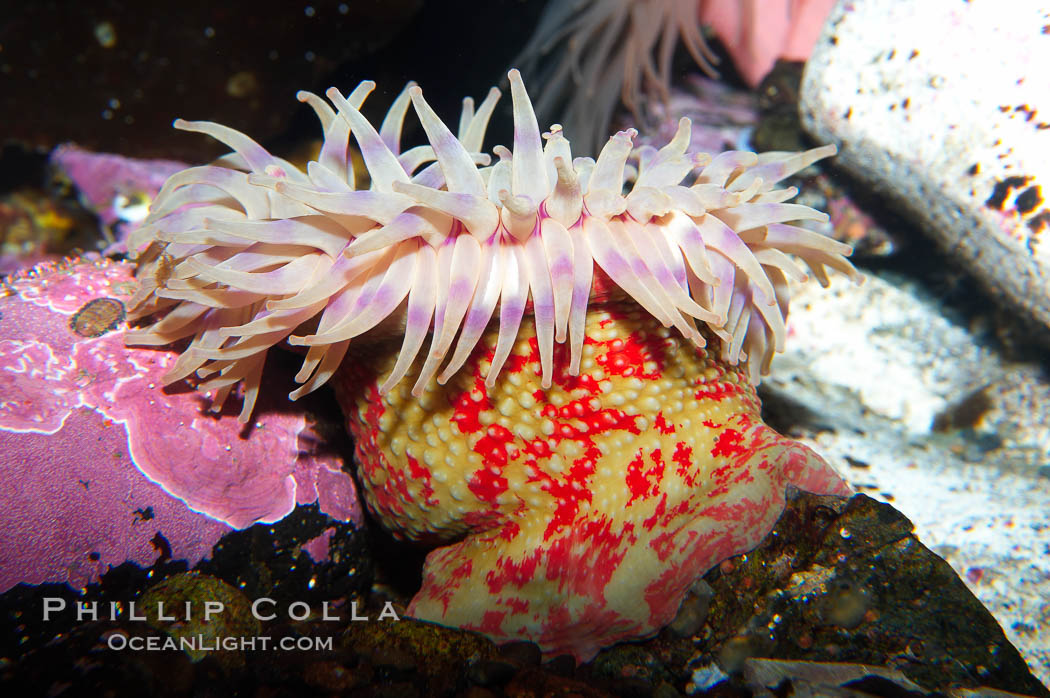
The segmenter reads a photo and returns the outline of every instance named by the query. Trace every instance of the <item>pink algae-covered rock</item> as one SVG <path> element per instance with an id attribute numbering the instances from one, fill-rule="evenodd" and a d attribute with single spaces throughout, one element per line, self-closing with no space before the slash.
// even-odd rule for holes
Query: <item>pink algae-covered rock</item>
<path id="1" fill-rule="evenodd" d="M 144 566 L 156 561 L 165 538 L 175 558 L 197 563 L 228 530 L 281 519 L 297 505 L 317 501 L 322 511 L 336 519 L 361 523 L 361 512 L 353 483 L 336 455 L 323 453 L 302 409 L 294 409 L 284 398 L 260 399 L 255 422 L 246 428 L 231 414 L 213 415 L 204 411 L 206 399 L 189 390 L 161 391 L 161 377 L 178 355 L 169 351 L 125 347 L 123 304 L 136 288 L 130 265 L 102 259 L 82 259 L 39 267 L 10 279 L 0 305 L 0 454 L 0 511 L 0 592 L 18 583 L 68 582 L 78 587 L 95 580 L 110 566 L 129 560 Z"/>
<path id="2" fill-rule="evenodd" d="M 78 190 L 85 205 L 98 215 L 103 225 L 112 226 L 117 237 L 106 250 L 106 255 L 126 252 L 124 242 L 128 234 L 137 227 L 145 215 L 149 205 L 169 176 L 188 167 L 185 163 L 169 160 L 127 158 L 116 154 L 90 152 L 72 144 L 63 144 L 52 151 L 51 162 L 66 174 Z"/>

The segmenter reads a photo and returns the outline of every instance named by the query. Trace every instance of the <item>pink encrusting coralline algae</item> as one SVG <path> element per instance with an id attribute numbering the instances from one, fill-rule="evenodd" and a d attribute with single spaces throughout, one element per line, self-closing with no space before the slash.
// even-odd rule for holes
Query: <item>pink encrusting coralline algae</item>
<path id="1" fill-rule="evenodd" d="M 202 410 L 205 400 L 194 391 L 160 391 L 161 377 L 178 355 L 173 352 L 125 347 L 124 305 L 136 288 L 131 265 L 100 259 L 83 259 L 39 266 L 8 279 L 0 299 L 0 456 L 0 508 L 5 514 L 0 532 L 0 592 L 18 583 L 67 582 L 77 587 L 96 580 L 105 570 L 126 560 L 148 566 L 160 555 L 152 540 L 159 533 L 170 543 L 172 557 L 194 563 L 208 556 L 215 542 L 231 529 L 280 520 L 297 505 L 318 501 L 322 511 L 339 520 L 360 523 L 362 515 L 352 480 L 336 456 L 316 451 L 320 439 L 313 433 L 303 411 L 290 408 L 283 400 L 269 400 L 248 430 L 232 415 L 214 415 Z"/>

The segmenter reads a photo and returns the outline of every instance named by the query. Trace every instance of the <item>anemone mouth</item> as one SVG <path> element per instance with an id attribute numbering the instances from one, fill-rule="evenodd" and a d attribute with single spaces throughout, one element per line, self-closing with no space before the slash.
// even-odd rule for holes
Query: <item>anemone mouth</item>
<path id="1" fill-rule="evenodd" d="M 775 183 L 836 150 L 831 145 L 800 153 L 726 152 L 713 157 L 689 155 L 690 121 L 682 118 L 676 136 L 661 149 L 633 147 L 634 129 L 614 134 L 596 159 L 574 158 L 559 125 L 542 134 L 519 73 L 509 72 L 513 103 L 514 147 L 495 146 L 496 163 L 480 152 L 487 124 L 500 93 L 494 87 L 479 106 L 465 98 L 456 136 L 435 114 L 412 82 L 401 92 L 378 130 L 358 111 L 375 84 L 364 81 L 346 98 L 333 88 L 325 92 L 331 104 L 308 92 L 298 96 L 315 110 L 325 132 L 320 155 L 302 171 L 237 131 L 209 122 L 175 121 L 176 128 L 208 134 L 233 148 L 218 164 L 189 168 L 170 177 L 154 201 L 148 218 L 129 240 L 129 250 L 138 255 L 140 289 L 131 304 L 133 318 L 155 317 L 151 324 L 128 334 L 128 344 L 161 345 L 193 337 L 165 379 L 169 383 L 195 374 L 217 408 L 236 385 L 244 383 L 243 421 L 250 417 L 261 383 L 266 350 L 283 340 L 307 350 L 293 400 L 329 381 L 354 341 L 397 313 L 404 316 L 404 336 L 397 364 L 381 388 L 385 392 L 402 380 L 430 335 L 423 368 L 412 390 L 417 396 L 431 379 L 444 382 L 462 366 L 491 320 L 499 323 L 495 357 L 485 381 L 495 382 L 531 302 L 545 387 L 550 385 L 553 343 L 569 343 L 571 375 L 578 371 L 587 309 L 597 269 L 662 323 L 703 347 L 698 321 L 721 339 L 721 358 L 730 363 L 745 361 L 755 381 L 784 342 L 789 278 L 807 278 L 789 255 L 800 258 L 823 285 L 828 267 L 859 278 L 846 258 L 851 248 L 791 222 L 826 219 L 826 214 L 789 202 L 796 190 L 775 188 Z M 426 132 L 427 144 L 402 150 L 401 131 L 410 106 Z M 352 135 L 370 176 L 367 189 L 357 187 L 348 153 Z M 308 334 L 293 334 L 308 321 L 317 325 Z"/>

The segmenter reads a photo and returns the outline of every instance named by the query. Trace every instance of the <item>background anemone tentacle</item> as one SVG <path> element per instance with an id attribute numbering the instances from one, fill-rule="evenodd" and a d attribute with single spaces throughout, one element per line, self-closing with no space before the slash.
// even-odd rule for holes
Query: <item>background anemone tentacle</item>
<path id="1" fill-rule="evenodd" d="M 581 2 L 549 2 L 532 36 L 513 63 L 519 64 L 527 77 L 546 86 L 536 106 L 541 115 L 560 113 L 567 131 L 587 153 L 598 149 L 600 135 L 608 132 L 616 102 L 620 99 L 637 114 L 645 90 L 658 93 L 665 100 L 669 94 L 672 59 L 679 37 L 699 67 L 714 78 L 718 59 L 705 42 L 700 29 L 700 0 L 585 0 Z"/>
<path id="2" fill-rule="evenodd" d="M 779 60 L 804 61 L 811 51 L 835 0 L 550 0 L 530 40 L 512 63 L 519 65 L 530 80 L 545 85 L 536 109 L 543 118 L 557 113 L 580 151 L 589 153 L 600 148 L 600 137 L 608 132 L 618 100 L 632 111 L 635 123 L 643 123 L 647 98 L 668 102 L 671 90 L 673 59 L 679 43 L 699 68 L 713 78 L 720 59 L 706 43 L 702 25 L 707 25 L 722 43 L 740 77 L 754 88 Z"/>
<path id="3" fill-rule="evenodd" d="M 308 92 L 299 97 L 315 109 L 326 133 L 321 155 L 302 171 L 233 129 L 206 122 L 176 121 L 175 127 L 205 133 L 226 143 L 235 151 L 215 165 L 191 168 L 171 177 L 155 200 L 149 217 L 129 240 L 129 250 L 139 253 L 140 290 L 132 302 L 134 318 L 159 315 L 152 325 L 128 334 L 129 343 L 158 345 L 193 338 L 165 380 L 170 383 L 195 374 L 217 409 L 236 384 L 244 383 L 243 421 L 249 419 L 259 387 L 265 351 L 284 340 L 309 348 L 293 399 L 322 385 L 332 377 L 353 341 L 395 315 L 404 318 L 403 356 L 382 387 L 385 392 L 402 380 L 429 333 L 432 340 L 412 393 L 419 396 L 430 380 L 447 381 L 469 354 L 487 324 L 498 312 L 499 334 L 487 383 L 493 385 L 530 307 L 539 344 L 544 388 L 551 384 L 554 343 L 569 342 L 571 367 L 578 367 L 595 265 L 665 327 L 674 327 L 699 348 L 707 343 L 696 322 L 720 338 L 720 357 L 732 365 L 743 362 L 755 382 L 784 342 L 789 278 L 804 279 L 806 274 L 788 255 L 795 255 L 826 285 L 826 267 L 860 278 L 846 259 L 850 247 L 790 223 L 826 219 L 825 213 L 787 202 L 796 190 L 775 188 L 777 182 L 835 150 L 831 145 L 800 153 L 723 153 L 713 157 L 687 155 L 691 123 L 683 118 L 675 137 L 661 149 L 633 147 L 634 130 L 615 133 L 596 159 L 574 158 L 557 124 L 542 136 L 519 74 L 510 71 L 515 128 L 512 150 L 497 145 L 495 164 L 478 151 L 499 91 L 492 90 L 478 108 L 465 99 L 456 137 L 430 109 L 419 88 L 409 83 L 378 130 L 358 111 L 375 84 L 366 81 L 345 98 L 334 88 L 326 92 L 332 106 Z M 399 135 L 410 105 L 422 122 L 429 144 L 402 151 Z M 347 150 L 353 135 L 370 176 L 369 189 L 357 188 Z"/>

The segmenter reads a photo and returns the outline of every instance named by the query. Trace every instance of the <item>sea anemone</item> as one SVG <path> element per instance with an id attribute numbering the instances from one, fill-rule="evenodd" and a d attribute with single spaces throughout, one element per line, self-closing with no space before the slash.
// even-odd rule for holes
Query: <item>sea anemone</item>
<path id="1" fill-rule="evenodd" d="M 378 131 L 358 111 L 374 84 L 364 82 L 347 97 L 330 88 L 331 106 L 312 93 L 299 94 L 317 112 L 326 133 L 320 156 L 302 172 L 236 131 L 211 123 L 177 121 L 176 127 L 211 134 L 236 151 L 218 164 L 188 169 L 169 178 L 128 248 L 141 252 L 133 313 L 154 323 L 128 334 L 128 342 L 160 345 L 192 338 L 163 381 L 170 383 L 195 374 L 217 408 L 237 384 L 244 382 L 243 421 L 253 412 L 267 349 L 284 340 L 306 351 L 294 399 L 332 380 L 354 439 L 358 477 L 371 512 L 395 537 L 440 546 L 427 556 L 421 588 L 407 609 L 415 617 L 481 631 L 497 640 L 532 639 L 547 653 L 567 652 L 584 661 L 612 642 L 649 635 L 670 621 L 694 579 L 723 558 L 749 549 L 765 536 L 782 509 L 787 484 L 818 492 L 848 493 L 848 486 L 817 454 L 762 425 L 754 383 L 784 342 L 790 278 L 806 277 L 788 254 L 799 257 L 823 284 L 827 266 L 855 277 L 847 246 L 788 222 L 826 217 L 805 206 L 785 203 L 796 191 L 774 183 L 835 150 L 830 146 L 799 153 L 687 155 L 691 123 L 682 118 L 676 135 L 664 148 L 633 148 L 634 129 L 614 134 L 596 160 L 576 158 L 557 124 L 542 136 L 518 71 L 509 72 L 515 124 L 513 150 L 497 145 L 495 165 L 479 150 L 499 92 L 493 89 L 477 109 L 466 99 L 455 137 L 411 84 L 399 95 Z M 400 135 L 411 103 L 429 143 L 402 151 Z M 347 151 L 353 134 L 370 177 L 369 188 L 358 190 Z M 347 354 L 352 339 L 378 339 Z"/>
<path id="2" fill-rule="evenodd" d="M 785 203 L 797 190 L 773 188 L 778 181 L 834 151 L 831 145 L 800 153 L 725 152 L 712 157 L 687 155 L 691 123 L 682 118 L 677 134 L 663 149 L 632 148 L 633 129 L 612 136 L 596 160 L 573 157 L 558 124 L 542 135 L 518 71 L 509 72 L 515 128 L 513 150 L 497 145 L 495 165 L 480 151 L 487 123 L 500 93 L 494 87 L 478 108 L 466 98 L 455 137 L 431 109 L 411 82 L 392 105 L 378 132 L 358 111 L 375 83 L 363 82 L 345 99 L 335 87 L 327 91 L 332 107 L 310 92 L 297 95 L 315 109 L 325 131 L 324 147 L 305 173 L 235 130 L 209 122 L 175 121 L 176 128 L 210 134 L 236 151 L 217 164 L 191 168 L 172 176 L 155 199 L 148 218 L 129 240 L 129 250 L 138 251 L 141 288 L 132 303 L 133 317 L 160 316 L 153 324 L 128 334 L 130 344 L 165 345 L 190 336 L 192 340 L 164 381 L 169 384 L 196 374 L 217 410 L 234 385 L 244 382 L 243 422 L 249 418 L 259 389 L 266 350 L 282 341 L 308 348 L 292 400 L 326 383 L 344 359 L 351 341 L 397 315 L 405 325 L 400 359 L 381 389 L 385 393 L 404 378 L 430 332 L 433 339 L 412 392 L 418 396 L 433 377 L 443 383 L 463 365 L 498 308 L 499 338 L 486 384 L 494 385 L 531 299 L 545 388 L 551 384 L 553 343 L 569 342 L 571 375 L 578 372 L 595 267 L 666 327 L 673 326 L 699 348 L 707 342 L 696 320 L 721 339 L 720 356 L 731 365 L 745 360 L 752 380 L 767 370 L 772 354 L 784 346 L 789 277 L 806 278 L 788 254 L 799 256 L 823 285 L 827 266 L 853 276 L 848 246 L 788 222 L 827 216 L 805 206 Z M 430 143 L 401 151 L 400 135 L 411 103 Z M 371 179 L 369 189 L 357 189 L 347 147 L 353 133 Z M 312 320 L 317 324 L 299 335 L 294 331 Z"/>

